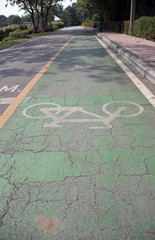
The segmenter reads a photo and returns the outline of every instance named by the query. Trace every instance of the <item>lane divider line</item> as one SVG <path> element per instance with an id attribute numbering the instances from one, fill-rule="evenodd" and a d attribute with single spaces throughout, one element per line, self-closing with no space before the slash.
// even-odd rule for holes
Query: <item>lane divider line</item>
<path id="1" fill-rule="evenodd" d="M 47 70 L 49 67 L 63 50 L 72 40 L 76 35 L 76 34 L 72 36 L 58 51 L 44 66 L 40 71 L 39 73 L 35 75 L 35 76 L 26 86 L 21 92 L 15 99 L 7 108 L 4 112 L 0 117 L 0 131 L 2 128 L 15 111 L 17 108 L 25 98 L 27 95 L 38 81 Z"/>
<path id="2" fill-rule="evenodd" d="M 151 93 L 151 91 L 136 77 L 134 73 L 132 73 L 128 67 L 119 59 L 117 57 L 101 40 L 96 36 L 94 34 L 94 36 L 100 43 L 105 49 L 109 54 L 118 64 L 127 75 L 137 87 L 147 99 L 152 105 L 154 108 L 155 106 L 155 95 Z"/>

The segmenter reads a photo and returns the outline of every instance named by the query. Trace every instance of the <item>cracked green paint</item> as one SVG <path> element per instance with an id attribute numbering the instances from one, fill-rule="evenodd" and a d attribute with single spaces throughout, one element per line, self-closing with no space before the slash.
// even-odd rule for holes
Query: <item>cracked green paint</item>
<path id="1" fill-rule="evenodd" d="M 81 32 L 78 36 L 73 39 L 46 72 L 29 94 L 30 100 L 25 99 L 2 130 L 0 134 L 0 178 L 0 240 L 19 240 L 30 239 L 34 240 L 55 239 L 59 240 L 104 239 L 154 239 L 154 212 L 155 206 L 153 197 L 155 182 L 153 161 L 155 156 L 153 122 L 155 115 L 151 106 L 116 63 L 110 57 L 90 33 Z M 51 119 L 40 119 L 36 120 L 25 118 L 22 113 L 24 109 L 33 104 L 52 102 L 65 106 L 81 106 L 86 110 L 106 117 L 102 110 L 102 105 L 114 101 L 129 101 L 137 103 L 143 106 L 145 110 L 143 114 L 132 118 L 118 118 L 112 121 L 112 129 L 93 130 L 89 128 L 93 123 L 61 123 L 62 128 L 43 128 L 45 120 L 50 123 Z M 56 232 L 49 231 L 43 232 L 35 223 L 36 216 L 53 217 L 59 222 Z M 77 65 L 95 65 L 94 68 L 84 70 L 76 69 Z M 78 117 L 77 113 L 72 117 Z"/>

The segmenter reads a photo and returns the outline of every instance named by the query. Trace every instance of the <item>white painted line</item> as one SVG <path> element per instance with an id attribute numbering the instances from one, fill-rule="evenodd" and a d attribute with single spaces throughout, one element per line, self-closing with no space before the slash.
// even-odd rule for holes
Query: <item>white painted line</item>
<path id="1" fill-rule="evenodd" d="M 155 95 L 153 95 L 149 89 L 136 77 L 134 73 L 132 73 L 128 67 L 119 59 L 116 56 L 97 36 L 95 36 L 96 38 L 100 43 L 106 50 L 109 54 L 118 64 L 123 70 L 132 81 L 142 93 L 148 100 L 152 105 L 154 108 L 155 106 Z"/>
<path id="2" fill-rule="evenodd" d="M 13 98 L 0 98 L 0 105 L 10 104 L 17 98 L 15 97 Z M 27 99 L 31 99 L 31 97 L 26 97 L 28 98 L 24 98 Z"/>
<path id="3" fill-rule="evenodd" d="M 7 104 L 11 104 L 15 98 L 0 98 L 0 104 L 2 105 L 5 104 L 3 105 Z"/>

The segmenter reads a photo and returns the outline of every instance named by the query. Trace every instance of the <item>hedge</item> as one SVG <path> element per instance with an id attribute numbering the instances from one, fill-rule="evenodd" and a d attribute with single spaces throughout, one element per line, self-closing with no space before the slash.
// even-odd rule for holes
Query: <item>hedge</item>
<path id="1" fill-rule="evenodd" d="M 19 29 L 14 30 L 16 31 L 10 32 L 8 39 L 12 39 L 11 40 L 13 39 L 24 38 L 28 37 L 29 31 L 27 30 L 23 30 L 23 31 Z"/>
<path id="2" fill-rule="evenodd" d="M 134 34 L 135 36 L 144 38 L 146 39 L 155 41 L 155 17 L 141 17 L 141 18 L 137 20 L 135 25 Z"/>
<path id="3" fill-rule="evenodd" d="M 132 31 L 132 35 L 137 37 L 144 38 L 148 40 L 150 40 L 155 41 L 155 17 L 142 17 L 134 21 L 134 23 Z M 129 34 L 130 22 L 128 21 L 124 21 L 124 32 L 125 34 Z"/>
<path id="4" fill-rule="evenodd" d="M 61 21 L 52 21 L 52 24 L 53 30 L 56 30 L 64 27 L 65 23 Z"/>
<path id="5" fill-rule="evenodd" d="M 18 29 L 19 29 L 19 25 L 15 24 L 14 25 L 10 25 L 6 27 L 3 27 L 4 35 L 4 37 L 8 37 L 11 31 L 12 32 Z"/>
<path id="6" fill-rule="evenodd" d="M 0 41 L 2 41 L 4 39 L 9 39 L 24 38 L 28 36 L 26 35 L 33 33 L 29 30 L 28 30 L 27 26 L 24 24 L 19 24 L 21 25 L 15 24 L 7 26 L 6 27 L 0 28 Z"/>
<path id="7" fill-rule="evenodd" d="M 92 21 L 86 21 L 82 23 L 81 26 L 86 27 L 93 27 L 94 22 Z"/>

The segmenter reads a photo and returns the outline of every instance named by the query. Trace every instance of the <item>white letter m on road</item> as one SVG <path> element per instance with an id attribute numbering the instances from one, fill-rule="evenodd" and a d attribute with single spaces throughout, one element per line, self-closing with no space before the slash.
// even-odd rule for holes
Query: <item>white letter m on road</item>
<path id="1" fill-rule="evenodd" d="M 11 92 L 15 92 L 15 89 L 16 91 L 19 86 L 20 85 L 16 85 L 10 88 L 8 88 L 7 84 L 5 87 L 4 85 L 1 89 L 0 87 L 0 92 L 4 91 L 5 93 L 10 91 Z"/>

